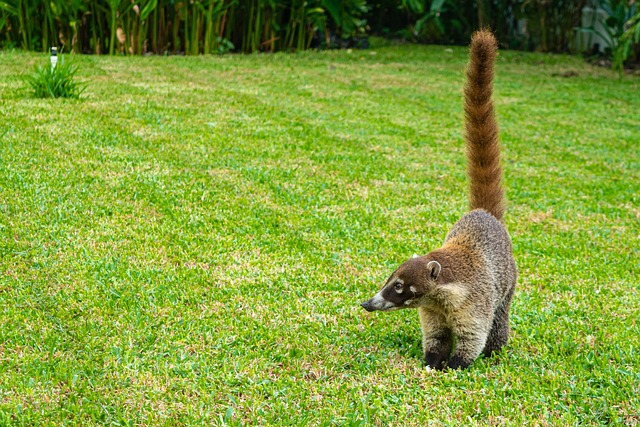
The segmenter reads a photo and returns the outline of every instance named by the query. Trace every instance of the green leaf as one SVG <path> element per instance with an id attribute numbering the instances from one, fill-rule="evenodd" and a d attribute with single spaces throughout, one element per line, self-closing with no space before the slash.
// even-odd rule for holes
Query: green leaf
<path id="1" fill-rule="evenodd" d="M 140 19 L 145 21 L 150 14 L 157 6 L 158 0 L 152 0 L 144 6 L 140 13 Z"/>
<path id="2" fill-rule="evenodd" d="M 341 0 L 323 0 L 322 2 L 326 9 L 328 10 L 331 17 L 338 27 L 342 27 L 341 6 Z"/>
<path id="3" fill-rule="evenodd" d="M 442 11 L 442 8 L 445 2 L 445 0 L 434 0 L 431 5 L 430 7 L 430 11 L 436 13 L 438 13 Z"/>
<path id="4" fill-rule="evenodd" d="M 7 12 L 12 15 L 17 15 L 17 9 L 14 7 L 5 2 L 0 1 L 0 10 L 3 10 Z"/>
<path id="5" fill-rule="evenodd" d="M 424 1 L 422 0 L 402 0 L 402 6 L 407 9 L 411 12 L 418 15 L 422 15 L 424 12 Z"/>

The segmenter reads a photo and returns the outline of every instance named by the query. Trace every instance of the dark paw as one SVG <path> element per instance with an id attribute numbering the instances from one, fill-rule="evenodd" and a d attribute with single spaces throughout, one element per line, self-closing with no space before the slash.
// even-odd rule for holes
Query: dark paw
<path id="1" fill-rule="evenodd" d="M 433 369 L 440 370 L 444 369 L 445 363 L 447 356 L 432 352 L 428 352 L 425 356 L 425 364 L 429 367 Z"/>
<path id="2" fill-rule="evenodd" d="M 447 369 L 465 369 L 469 366 L 471 365 L 472 361 L 470 361 L 466 360 L 459 356 L 455 355 L 448 361 L 447 365 Z"/>
<path id="3" fill-rule="evenodd" d="M 486 357 L 488 358 L 496 355 L 500 353 L 501 351 L 501 347 L 496 347 L 498 348 L 486 348 L 484 349 L 482 354 Z"/>

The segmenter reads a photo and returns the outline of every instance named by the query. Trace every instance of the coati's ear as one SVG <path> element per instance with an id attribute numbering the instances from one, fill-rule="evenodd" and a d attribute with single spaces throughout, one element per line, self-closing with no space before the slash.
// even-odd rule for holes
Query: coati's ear
<path id="1" fill-rule="evenodd" d="M 419 257 L 415 252 L 412 257 L 413 258 L 418 258 Z"/>
<path id="2" fill-rule="evenodd" d="M 436 280 L 438 277 L 441 271 L 441 266 L 437 261 L 433 260 L 427 264 L 427 269 L 429 276 L 432 280 Z"/>

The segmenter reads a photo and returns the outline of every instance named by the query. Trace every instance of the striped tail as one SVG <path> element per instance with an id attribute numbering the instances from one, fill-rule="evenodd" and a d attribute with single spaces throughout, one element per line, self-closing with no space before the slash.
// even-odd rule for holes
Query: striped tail
<path id="1" fill-rule="evenodd" d="M 473 34 L 470 47 L 470 57 L 466 73 L 467 81 L 464 89 L 465 135 L 467 151 L 467 170 L 470 182 L 470 190 L 469 201 L 471 209 L 483 209 L 489 212 L 501 221 L 505 209 L 504 192 L 501 182 L 502 174 L 500 163 L 500 153 L 499 134 L 492 101 L 493 80 L 494 74 L 493 68 L 497 52 L 497 41 L 491 32 L 487 30 L 480 30 Z"/>

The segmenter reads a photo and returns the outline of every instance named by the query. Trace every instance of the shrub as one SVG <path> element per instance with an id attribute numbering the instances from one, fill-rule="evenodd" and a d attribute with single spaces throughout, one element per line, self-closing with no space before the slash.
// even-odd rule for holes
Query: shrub
<path id="1" fill-rule="evenodd" d="M 629 60 L 638 58 L 640 51 L 640 10 L 638 10 L 634 16 L 627 22 L 625 24 L 626 29 L 619 39 L 618 44 L 614 53 L 613 62 L 613 67 L 621 72 L 625 63 Z"/>
<path id="2" fill-rule="evenodd" d="M 56 66 L 52 68 L 49 64 L 43 65 L 35 65 L 33 73 L 24 77 L 25 80 L 34 91 L 36 98 L 78 98 L 84 90 L 86 86 L 77 82 L 75 79 L 78 67 L 68 62 L 65 62 L 62 56 Z"/>

